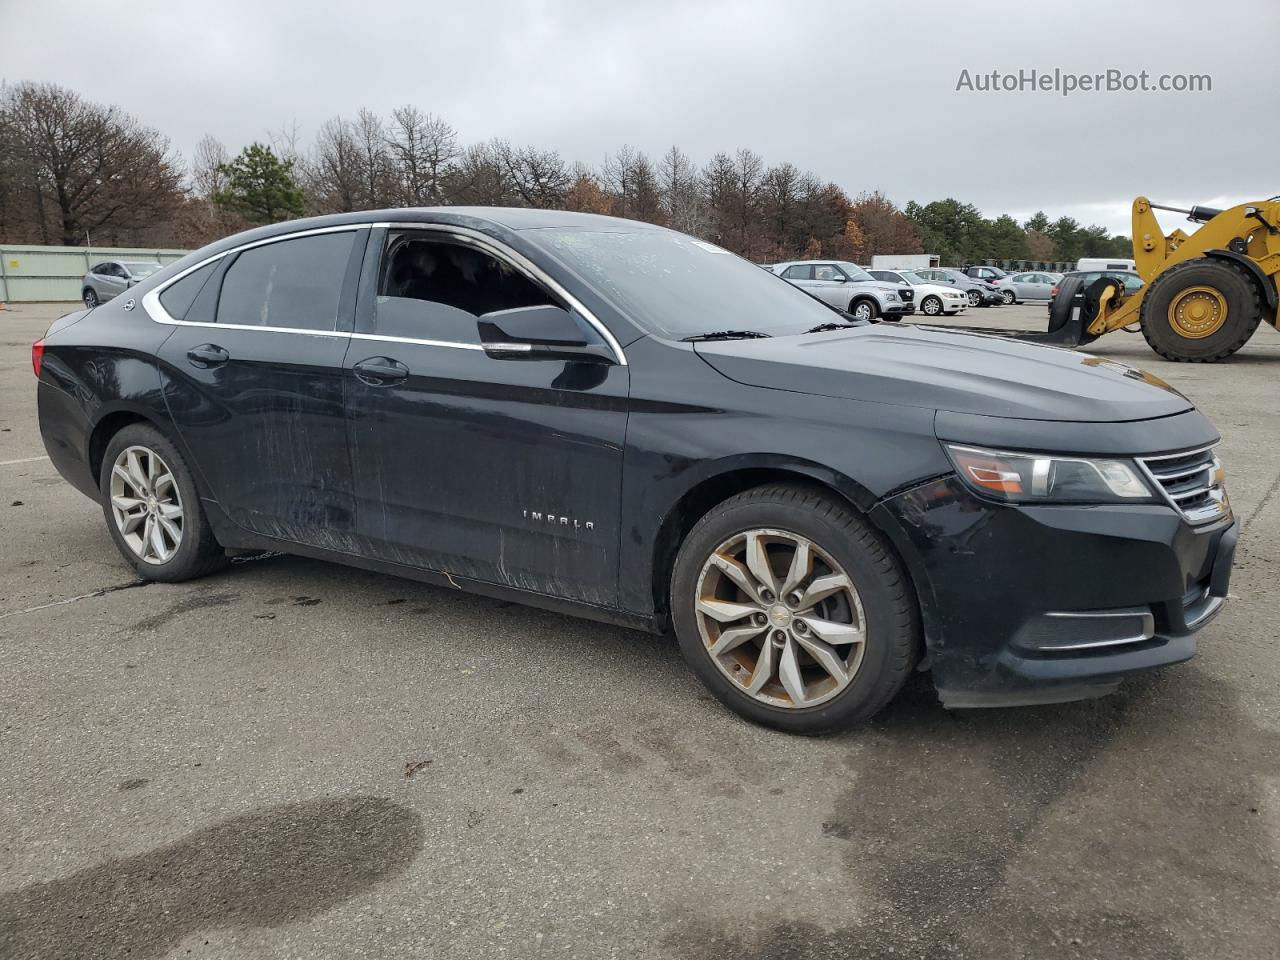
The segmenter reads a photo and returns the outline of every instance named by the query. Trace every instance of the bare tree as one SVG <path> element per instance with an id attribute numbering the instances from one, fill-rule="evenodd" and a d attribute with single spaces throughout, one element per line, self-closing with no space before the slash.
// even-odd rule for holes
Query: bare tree
<path id="1" fill-rule="evenodd" d="M 364 209 L 373 209 L 388 206 L 394 202 L 395 178 L 387 144 L 387 137 L 382 118 L 363 107 L 359 112 L 352 128 L 359 148 L 362 192 L 360 206 Z"/>
<path id="2" fill-rule="evenodd" d="M 674 144 L 660 160 L 657 173 L 659 191 L 666 222 L 673 228 L 690 234 L 701 235 L 707 231 L 708 223 L 697 170 L 687 155 Z"/>
<path id="3" fill-rule="evenodd" d="M 348 212 L 360 209 L 362 194 L 362 178 L 360 148 L 348 122 L 338 116 L 325 122 L 319 129 L 311 155 L 304 169 L 304 179 L 309 200 L 315 212 Z"/>
<path id="4" fill-rule="evenodd" d="M 613 156 L 606 155 L 601 175 L 604 186 L 614 196 L 613 213 L 618 216 L 654 222 L 662 220 L 661 198 L 657 175 L 652 163 L 644 153 L 624 144 Z"/>
<path id="5" fill-rule="evenodd" d="M 220 168 L 231 160 L 224 144 L 211 135 L 206 134 L 196 145 L 191 167 L 191 184 L 193 193 L 201 199 L 210 200 L 226 186 L 226 176 Z"/>
<path id="6" fill-rule="evenodd" d="M 474 145 L 465 149 L 445 180 L 445 191 L 450 203 L 503 206 L 518 205 L 520 197 L 509 171 L 509 166 L 505 159 L 512 150 L 508 142 L 496 138 L 488 142 Z"/>
<path id="7" fill-rule="evenodd" d="M 553 208 L 563 206 L 567 192 L 572 184 L 572 175 L 557 151 L 528 147 L 516 150 L 506 149 L 500 156 L 506 167 L 511 184 L 524 205 L 541 208 Z"/>
<path id="8" fill-rule="evenodd" d="M 18 181 L 27 194 L 42 240 L 78 246 L 91 234 L 95 242 L 126 242 L 157 221 L 168 220 L 182 201 L 180 168 L 166 138 L 116 107 L 95 104 L 56 84 L 22 83 L 7 89 L 1 106 L 7 143 L 5 150 L 20 171 Z"/>
<path id="9" fill-rule="evenodd" d="M 430 113 L 424 113 L 411 104 L 394 109 L 388 144 L 400 188 L 401 202 L 411 206 L 434 205 L 444 202 L 444 182 L 458 155 L 456 132 L 448 123 Z"/>

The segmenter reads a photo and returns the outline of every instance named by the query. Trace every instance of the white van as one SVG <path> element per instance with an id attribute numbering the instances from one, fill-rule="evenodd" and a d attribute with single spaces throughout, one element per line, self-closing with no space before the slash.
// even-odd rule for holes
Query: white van
<path id="1" fill-rule="evenodd" d="M 1083 258 L 1078 261 L 1075 268 L 1076 271 L 1103 271 L 1118 270 L 1132 272 L 1136 272 L 1136 264 L 1134 259 L 1108 258 Z"/>

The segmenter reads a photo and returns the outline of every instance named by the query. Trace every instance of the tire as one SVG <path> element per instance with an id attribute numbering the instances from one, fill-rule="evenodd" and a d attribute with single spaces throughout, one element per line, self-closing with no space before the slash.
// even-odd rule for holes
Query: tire
<path id="1" fill-rule="evenodd" d="M 1016 303 L 1016 298 L 1014 292 L 1006 289 L 1002 291 L 1001 296 L 1004 305 L 1012 305 Z"/>
<path id="2" fill-rule="evenodd" d="M 99 305 L 100 301 L 95 291 L 91 288 L 85 288 L 82 294 L 82 301 L 87 309 L 92 309 Z"/>
<path id="3" fill-rule="evenodd" d="M 907 575 L 881 540 L 852 509 L 822 491 L 800 485 L 772 484 L 745 491 L 719 504 L 698 521 L 681 545 L 672 573 L 670 597 L 673 624 L 683 655 L 695 674 L 721 702 L 748 720 L 786 732 L 814 735 L 846 728 L 874 716 L 897 694 L 914 666 L 921 634 L 914 594 Z M 799 580 L 801 587 L 763 607 L 741 590 L 713 557 L 727 557 L 753 537 L 765 544 L 779 591 L 791 571 L 785 538 L 812 545 L 810 575 Z M 735 626 L 720 628 L 720 619 L 736 615 L 734 606 L 717 608 L 717 618 L 707 616 L 705 604 L 725 595 L 748 599 L 758 609 L 746 614 L 738 633 L 756 633 L 717 658 L 711 651 Z M 795 637 L 839 636 L 832 627 L 860 626 L 862 642 L 834 642 L 825 649 L 839 652 L 843 684 Z M 807 608 L 787 598 L 812 590 L 812 578 L 843 572 L 850 591 L 835 593 Z M 753 694 L 746 688 L 760 669 L 760 655 L 772 643 L 771 661 L 764 675 L 774 678 Z M 784 676 L 786 663 L 801 664 L 791 676 L 800 675 L 801 702 L 811 701 L 813 706 L 798 705 Z M 737 564 L 738 575 L 747 574 L 758 591 L 763 581 L 755 579 L 743 562 Z"/>
<path id="4" fill-rule="evenodd" d="M 983 298 L 979 292 L 973 289 L 966 291 L 966 294 L 970 307 L 976 307 L 984 305 Z"/>
<path id="5" fill-rule="evenodd" d="M 136 423 L 123 427 L 107 444 L 100 471 L 99 484 L 107 527 L 120 552 L 141 579 L 174 583 L 196 578 L 215 571 L 228 563 L 224 551 L 216 541 L 200 501 L 193 477 L 181 454 L 166 436 L 150 424 Z M 159 541 L 169 554 L 158 551 L 148 531 L 159 527 Z M 147 478 L 151 489 L 145 490 L 134 480 L 125 478 Z M 125 474 L 116 478 L 115 467 L 119 463 Z M 170 531 L 176 526 L 181 535 L 175 538 Z M 173 483 L 164 483 L 165 473 L 172 477 Z M 127 510 L 119 509 L 126 503 L 135 504 Z M 175 505 L 179 511 L 175 517 L 171 512 Z"/>
<path id="6" fill-rule="evenodd" d="M 935 317 L 943 314 L 943 307 L 941 299 L 933 294 L 925 297 L 921 303 L 920 308 L 922 313 L 931 317 Z"/>
<path id="7" fill-rule="evenodd" d="M 1147 342 L 1155 352 L 1167 359 L 1184 362 L 1217 362 L 1235 353 L 1250 339 L 1260 322 L 1264 310 L 1260 294 L 1251 276 L 1240 266 L 1229 261 L 1203 258 L 1175 265 L 1158 276 L 1147 289 L 1140 310 L 1140 327 Z M 1185 335 L 1186 327 L 1176 327 L 1170 310 L 1185 297 L 1194 298 L 1198 294 L 1189 291 L 1197 287 L 1206 289 L 1200 296 L 1202 302 L 1208 303 L 1211 317 L 1225 307 L 1225 314 L 1216 330 L 1197 336 Z M 1194 319 L 1182 322 L 1192 326 Z"/>
<path id="8" fill-rule="evenodd" d="M 850 304 L 848 312 L 856 318 L 866 320 L 873 320 L 879 315 L 879 311 L 875 302 L 871 300 L 863 298 L 854 300 Z"/>

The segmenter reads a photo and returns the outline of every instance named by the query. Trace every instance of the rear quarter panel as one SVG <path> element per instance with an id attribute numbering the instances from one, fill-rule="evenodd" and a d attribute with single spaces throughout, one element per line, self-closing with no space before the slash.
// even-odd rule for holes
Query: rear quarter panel
<path id="1" fill-rule="evenodd" d="M 123 299 L 117 298 L 67 325 L 55 324 L 45 339 L 45 348 L 37 399 L 41 435 L 51 460 L 65 478 L 88 496 L 98 498 L 97 479 L 90 463 L 90 440 L 95 427 L 112 414 L 127 413 L 166 427 L 168 420 L 154 354 L 171 330 L 150 320 L 138 309 L 126 312 Z"/>

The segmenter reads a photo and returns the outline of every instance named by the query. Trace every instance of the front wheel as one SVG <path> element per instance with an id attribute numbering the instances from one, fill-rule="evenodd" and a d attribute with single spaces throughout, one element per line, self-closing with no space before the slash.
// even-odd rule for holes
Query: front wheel
<path id="1" fill-rule="evenodd" d="M 980 293 L 975 290 L 969 290 L 967 293 L 967 297 L 970 307 L 979 307 L 982 303 L 982 298 Z"/>
<path id="2" fill-rule="evenodd" d="M 716 697 L 746 719 L 789 732 L 815 735 L 864 721 L 884 707 L 903 685 L 915 661 L 920 631 L 913 595 L 906 575 L 884 544 L 849 507 L 818 490 L 793 485 L 770 485 L 746 491 L 715 507 L 695 525 L 680 548 L 673 573 L 670 598 L 673 623 L 685 660 Z"/>
<path id="3" fill-rule="evenodd" d="M 928 316 L 935 317 L 942 313 L 943 307 L 942 303 L 939 297 L 931 295 L 924 298 L 920 306 L 921 312 Z"/>
<path id="4" fill-rule="evenodd" d="M 1201 258 L 1175 265 L 1158 276 L 1146 291 L 1140 309 L 1140 326 L 1145 338 L 1154 351 L 1167 359 L 1189 362 L 1213 362 L 1231 356 L 1249 340 L 1261 320 L 1263 309 L 1258 290 L 1247 273 L 1240 267 L 1228 261 Z"/>
<path id="5" fill-rule="evenodd" d="M 86 288 L 83 292 L 82 299 L 84 304 L 87 309 L 92 309 L 99 305 L 99 298 L 95 291 L 91 288 Z"/>
<path id="6" fill-rule="evenodd" d="M 851 304 L 848 312 L 856 318 L 862 320 L 872 320 L 877 316 L 878 312 L 875 304 L 871 301 L 863 299 L 856 301 Z"/>
<path id="7" fill-rule="evenodd" d="M 1001 294 L 1002 301 L 1006 305 L 1013 305 L 1016 299 L 1014 293 L 1009 290 L 1004 290 Z"/>
<path id="8" fill-rule="evenodd" d="M 107 444 L 100 471 L 100 486 L 107 526 L 120 552 L 141 579 L 171 582 L 184 581 L 212 572 L 226 562 L 225 553 L 215 539 L 199 499 L 193 477 L 178 449 L 158 430 L 149 424 L 137 423 L 122 428 Z"/>

